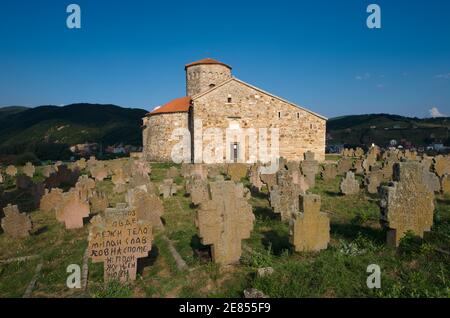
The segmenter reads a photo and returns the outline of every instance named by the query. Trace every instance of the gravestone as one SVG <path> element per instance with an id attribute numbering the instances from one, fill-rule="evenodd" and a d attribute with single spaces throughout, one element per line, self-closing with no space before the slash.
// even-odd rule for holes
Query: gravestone
<path id="1" fill-rule="evenodd" d="M 233 182 L 240 182 L 241 179 L 246 177 L 248 169 L 247 170 L 247 165 L 242 163 L 231 163 L 227 165 L 227 174 Z"/>
<path id="2" fill-rule="evenodd" d="M 423 170 L 423 181 L 425 185 L 429 191 L 435 193 L 439 193 L 441 190 L 441 186 L 439 177 L 433 172 L 430 171 L 425 169 L 422 164 Z"/>
<path id="3" fill-rule="evenodd" d="M 301 208 L 300 213 L 294 213 L 294 217 L 290 222 L 290 243 L 295 246 L 295 251 L 299 252 L 314 251 L 318 251 L 326 248 L 330 240 L 330 221 L 326 213 L 320 212 L 321 201 L 320 196 L 309 194 L 300 196 L 300 206 Z"/>
<path id="4" fill-rule="evenodd" d="M 27 162 L 25 166 L 23 168 L 23 173 L 27 176 L 31 178 L 33 178 L 33 177 L 35 173 L 35 169 L 34 165 L 30 162 Z"/>
<path id="5" fill-rule="evenodd" d="M 207 201 L 209 198 L 208 187 L 208 183 L 207 181 L 196 178 L 195 178 L 191 180 L 190 191 L 191 200 L 194 205 L 198 205 L 202 202 Z"/>
<path id="6" fill-rule="evenodd" d="M 360 189 L 360 187 L 359 183 L 355 178 L 355 176 L 353 172 L 349 171 L 343 179 L 340 184 L 340 189 L 341 193 L 347 195 L 351 195 L 359 193 Z"/>
<path id="7" fill-rule="evenodd" d="M 76 169 L 72 170 L 68 169 L 66 165 L 59 165 L 58 168 L 56 172 L 50 174 L 50 177 L 45 180 L 45 187 L 49 189 L 63 186 L 74 186 L 78 180 L 80 173 L 78 169 Z"/>
<path id="8" fill-rule="evenodd" d="M 207 201 L 202 202 L 197 212 L 195 222 L 198 229 L 202 244 L 207 245 L 212 245 L 211 250 L 213 262 L 223 265 L 233 264 L 239 261 L 242 252 L 241 247 L 241 240 L 249 238 L 252 230 L 255 218 L 252 212 L 252 207 L 242 195 L 242 190 L 232 181 L 209 182 L 209 192 L 210 196 Z"/>
<path id="9" fill-rule="evenodd" d="M 160 194 L 162 194 L 164 199 L 169 198 L 177 193 L 177 186 L 173 181 L 173 179 L 164 179 L 162 184 L 159 186 L 159 190 Z"/>
<path id="10" fill-rule="evenodd" d="M 355 172 L 355 173 L 360 175 L 364 174 L 363 160 L 361 159 L 356 159 L 354 163 L 353 164 L 353 169 Z"/>
<path id="11" fill-rule="evenodd" d="M 166 176 L 167 179 L 173 179 L 179 176 L 180 175 L 178 169 L 175 167 L 174 166 L 170 167 L 167 171 Z"/>
<path id="12" fill-rule="evenodd" d="M 90 205 L 90 209 L 92 213 L 101 213 L 105 211 L 109 206 L 109 201 L 105 193 L 104 193 L 100 191 L 94 191 L 89 201 Z"/>
<path id="13" fill-rule="evenodd" d="M 32 224 L 30 216 L 24 213 L 20 213 L 17 205 L 8 204 L 8 206 L 3 209 L 5 216 L 1 221 L 1 226 L 4 232 L 9 236 L 16 239 L 29 237 L 30 233 L 32 229 Z"/>
<path id="14" fill-rule="evenodd" d="M 102 181 L 106 178 L 108 177 L 108 172 L 106 168 L 102 166 L 95 166 L 90 169 L 91 176 L 97 181 Z"/>
<path id="15" fill-rule="evenodd" d="M 384 161 L 381 169 L 383 177 L 383 180 L 388 181 L 392 180 L 393 176 L 393 168 L 396 161 L 391 160 L 387 160 L 385 161 Z"/>
<path id="16" fill-rule="evenodd" d="M 86 159 L 84 158 L 82 158 L 77 161 L 76 161 L 75 165 L 81 170 L 82 170 L 86 169 L 87 165 Z"/>
<path id="17" fill-rule="evenodd" d="M 381 187 L 381 199 L 380 203 L 381 213 L 381 222 L 383 226 L 388 227 L 387 244 L 393 246 L 398 246 L 401 239 L 407 231 L 411 231 L 422 238 L 424 231 L 430 231 L 433 221 L 434 207 L 434 195 L 425 185 L 423 181 L 423 166 L 418 162 L 414 161 L 396 163 L 394 167 L 394 181 L 388 186 Z"/>
<path id="18" fill-rule="evenodd" d="M 314 153 L 310 151 L 309 151 L 304 154 L 304 160 L 300 163 L 301 169 L 302 174 L 305 176 L 307 181 L 310 188 L 313 188 L 315 185 L 315 177 L 319 170 L 319 165 L 318 161 L 314 159 Z"/>
<path id="19" fill-rule="evenodd" d="M 383 180 L 383 175 L 382 171 L 378 170 L 378 171 L 369 172 L 365 179 L 366 188 L 368 193 L 374 194 L 378 193 L 378 187 L 379 187 Z"/>
<path id="20" fill-rule="evenodd" d="M 444 174 L 446 175 L 442 176 L 440 181 L 441 183 L 441 190 L 443 194 L 450 194 L 450 174 Z"/>
<path id="21" fill-rule="evenodd" d="M 265 184 L 268 190 L 271 190 L 274 185 L 276 185 L 277 180 L 276 173 L 272 174 L 262 174 L 261 172 L 260 176 L 262 183 Z"/>
<path id="22" fill-rule="evenodd" d="M 328 180 L 333 180 L 336 178 L 337 174 L 337 165 L 335 164 L 325 164 L 322 168 L 321 175 L 322 179 L 327 181 Z"/>
<path id="23" fill-rule="evenodd" d="M 49 165 L 42 167 L 42 175 L 46 178 L 50 177 L 51 173 L 55 172 L 54 167 L 50 165 Z"/>
<path id="24" fill-rule="evenodd" d="M 446 174 L 450 174 L 450 157 L 449 155 L 445 156 L 441 155 L 439 155 L 434 158 L 434 164 L 433 169 L 434 167 L 434 172 L 440 177 L 441 177 Z"/>
<path id="25" fill-rule="evenodd" d="M 260 167 L 262 167 L 258 164 L 255 164 L 251 166 L 249 170 L 249 179 L 251 186 L 251 190 L 254 192 L 260 192 L 264 184 L 263 183 L 261 180 L 260 173 Z"/>
<path id="26" fill-rule="evenodd" d="M 342 158 L 338 161 L 337 170 L 338 175 L 345 175 L 352 167 L 352 160 L 348 158 Z"/>
<path id="27" fill-rule="evenodd" d="M 63 191 L 58 188 L 54 188 L 49 191 L 47 188 L 45 191 L 45 193 L 40 202 L 40 210 L 44 212 L 49 212 L 56 211 L 56 208 L 62 203 L 63 199 Z"/>
<path id="28" fill-rule="evenodd" d="M 86 162 L 88 170 L 90 170 L 97 165 L 97 161 L 95 157 L 96 156 L 91 156 L 87 162 Z"/>
<path id="29" fill-rule="evenodd" d="M 121 206 L 114 209 L 107 209 L 104 216 L 97 215 L 91 221 L 92 225 L 89 232 L 88 245 L 89 255 L 94 263 L 100 262 L 104 262 L 104 281 L 107 282 L 113 280 L 124 282 L 136 279 L 137 266 L 137 262 L 139 258 L 147 257 L 152 247 L 153 236 L 152 233 L 152 225 L 149 221 L 140 219 L 137 214 L 136 209 Z"/>
<path id="30" fill-rule="evenodd" d="M 18 172 L 16 167 L 12 165 L 10 165 L 6 168 L 5 172 L 8 176 L 12 177 L 16 176 L 17 172 Z"/>
<path id="31" fill-rule="evenodd" d="M 92 197 L 94 189 L 95 189 L 95 180 L 90 178 L 86 175 L 84 175 L 79 177 L 78 181 L 75 186 L 76 191 L 78 191 L 80 195 L 80 199 L 83 201 L 87 201 Z"/>
<path id="32" fill-rule="evenodd" d="M 157 195 L 153 193 L 149 193 L 145 190 L 137 188 L 130 192 L 128 197 L 132 202 L 132 206 L 136 209 L 137 217 L 141 220 L 148 221 L 153 227 L 162 228 L 163 224 L 161 218 L 164 212 L 164 206 L 162 201 Z"/>
<path id="33" fill-rule="evenodd" d="M 362 149 L 363 148 L 357 147 L 354 153 L 354 155 L 356 158 L 360 158 L 364 157 L 364 150 Z"/>
<path id="34" fill-rule="evenodd" d="M 89 217 L 90 211 L 90 207 L 88 201 L 83 201 L 81 197 L 79 192 L 72 189 L 72 190 L 64 194 L 62 203 L 56 208 L 56 216 L 57 220 L 65 224 L 66 229 L 77 229 L 83 227 L 83 218 Z"/>

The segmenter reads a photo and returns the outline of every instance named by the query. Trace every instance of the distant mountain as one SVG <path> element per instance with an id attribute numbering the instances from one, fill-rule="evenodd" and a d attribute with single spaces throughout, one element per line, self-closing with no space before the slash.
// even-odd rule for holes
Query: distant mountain
<path id="1" fill-rule="evenodd" d="M 142 136 L 141 132 L 142 118 L 147 114 L 147 110 L 124 108 L 114 105 L 86 104 L 73 104 L 62 107 L 56 106 L 42 106 L 33 108 L 17 107 L 18 106 L 0 108 L 0 154 L 12 154 L 17 155 L 26 151 L 35 153 L 36 145 L 63 145 L 68 146 L 88 142 L 95 142 L 100 143 L 104 146 L 122 143 L 137 146 L 142 146 Z"/>
<path id="2" fill-rule="evenodd" d="M 388 144 L 390 140 L 394 139 L 398 141 L 404 140 L 408 141 L 417 146 L 423 146 L 435 141 L 449 142 L 450 118 L 448 117 L 419 119 L 388 114 L 368 114 L 366 115 L 359 115 L 343 116 L 329 119 L 327 123 L 327 132 L 329 139 L 328 144 L 370 145 L 372 143 L 382 146 Z"/>

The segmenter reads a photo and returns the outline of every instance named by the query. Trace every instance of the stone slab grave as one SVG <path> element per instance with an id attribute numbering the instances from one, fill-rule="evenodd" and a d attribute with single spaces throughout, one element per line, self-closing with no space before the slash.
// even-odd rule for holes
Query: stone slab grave
<path id="1" fill-rule="evenodd" d="M 83 227 L 83 218 L 89 217 L 90 211 L 90 207 L 88 202 L 83 200 L 82 199 L 79 192 L 73 189 L 72 188 L 69 192 L 64 194 L 62 203 L 56 208 L 56 216 L 57 220 L 65 224 L 66 229 L 77 229 Z"/>
<path id="2" fill-rule="evenodd" d="M 104 216 L 97 215 L 91 221 L 92 225 L 90 229 L 88 241 L 89 256 L 94 263 L 100 262 L 104 262 L 104 282 L 115 280 L 122 282 L 136 279 L 137 267 L 137 263 L 138 259 L 148 257 L 148 253 L 151 251 L 153 238 L 152 229 L 152 225 L 149 221 L 140 219 L 135 208 L 127 208 L 122 205 L 113 209 L 107 209 Z"/>
<path id="3" fill-rule="evenodd" d="M 359 181 L 355 179 L 355 176 L 353 172 L 349 171 L 348 171 L 343 179 L 340 184 L 340 190 L 342 194 L 347 195 L 351 195 L 359 193 L 360 189 Z"/>
<path id="4" fill-rule="evenodd" d="M 317 160 L 315 160 L 315 156 L 313 152 L 309 151 L 304 154 L 304 160 L 300 162 L 301 170 L 302 174 L 305 175 L 307 181 L 310 188 L 313 188 L 315 185 L 315 179 L 316 175 L 319 171 L 319 164 Z"/>
<path id="5" fill-rule="evenodd" d="M 169 198 L 177 193 L 177 187 L 176 183 L 174 183 L 173 179 L 164 179 L 162 183 L 159 187 L 159 191 L 161 195 L 162 194 L 164 199 Z"/>
<path id="6" fill-rule="evenodd" d="M 204 201 L 209 197 L 208 190 L 208 183 L 206 180 L 202 180 L 200 177 L 196 176 L 190 176 L 186 181 L 186 194 L 189 194 L 191 198 L 191 202 L 195 205 L 197 205 Z"/>
<path id="7" fill-rule="evenodd" d="M 231 163 L 227 165 L 227 174 L 233 182 L 240 182 L 243 177 L 244 179 L 247 175 L 248 171 L 247 165 L 243 163 Z"/>
<path id="8" fill-rule="evenodd" d="M 416 235 L 423 237 L 423 233 L 430 230 L 433 223 L 434 206 L 434 195 L 426 186 L 423 181 L 423 166 L 418 162 L 414 161 L 396 163 L 394 167 L 394 181 L 388 186 L 383 186 L 380 191 L 381 195 L 380 207 L 381 209 L 381 223 L 388 228 L 387 240 L 387 244 L 391 246 L 398 246 L 401 239 L 407 231 L 411 231 Z"/>
<path id="9" fill-rule="evenodd" d="M 322 179 L 327 181 L 329 180 L 333 180 L 336 178 L 337 174 L 337 165 L 335 164 L 326 164 L 322 166 L 321 177 Z"/>
<path id="10" fill-rule="evenodd" d="M 173 179 L 179 176 L 180 174 L 177 168 L 173 166 L 171 167 L 167 170 L 166 177 L 168 179 Z"/>
<path id="11" fill-rule="evenodd" d="M 5 216 L 1 221 L 1 226 L 6 235 L 16 239 L 21 238 L 25 238 L 29 236 L 32 229 L 32 224 L 30 216 L 25 213 L 20 213 L 17 205 L 13 205 L 9 204 L 8 206 L 3 209 Z"/>
<path id="12" fill-rule="evenodd" d="M 290 242 L 295 248 L 296 252 L 317 251 L 326 249 L 330 240 L 330 221 L 326 213 L 320 212 L 321 202 L 320 196 L 316 195 L 309 194 L 300 196 L 300 213 L 295 213 L 293 218 L 290 222 Z"/>
<path id="13" fill-rule="evenodd" d="M 135 207 L 138 218 L 140 219 L 149 221 L 153 227 L 163 228 L 163 224 L 161 218 L 164 212 L 164 206 L 162 200 L 156 194 L 147 192 L 147 189 L 144 187 L 139 187 L 137 188 L 129 189 L 127 193 L 126 200 L 129 206 Z"/>
<path id="14" fill-rule="evenodd" d="M 30 162 L 27 162 L 25 166 L 24 166 L 22 170 L 25 175 L 31 178 L 33 178 L 33 177 L 35 173 L 35 169 L 34 165 Z"/>
<path id="15" fill-rule="evenodd" d="M 223 265 L 227 265 L 239 262 L 242 252 L 241 241 L 250 237 L 255 218 L 252 212 L 252 207 L 243 196 L 242 188 L 237 185 L 232 181 L 218 181 L 209 183 L 209 190 L 210 196 L 207 201 L 202 202 L 197 212 L 195 221 L 202 244 L 207 245 L 212 245 L 211 250 L 213 262 Z"/>
<path id="16" fill-rule="evenodd" d="M 102 181 L 108 177 L 108 170 L 103 166 L 98 165 L 96 166 L 95 166 L 90 169 L 90 173 L 93 178 L 95 178 L 96 181 Z"/>
<path id="17" fill-rule="evenodd" d="M 302 175 L 298 176 L 298 174 L 289 170 L 282 169 L 277 172 L 277 184 L 273 186 L 269 193 L 269 201 L 274 213 L 280 214 L 281 220 L 285 221 L 291 219 L 293 213 L 299 212 L 299 202 L 298 198 L 300 194 L 304 194 L 308 188 L 307 182 Z"/>
<path id="18" fill-rule="evenodd" d="M 446 174 L 450 174 L 450 155 L 445 156 L 441 155 L 439 155 L 434 158 L 434 162 L 433 169 L 434 167 L 434 172 L 440 177 L 444 176 Z"/>
<path id="19" fill-rule="evenodd" d="M 76 191 L 78 191 L 80 195 L 81 200 L 83 201 L 87 201 L 92 197 L 96 184 L 95 185 L 95 180 L 90 178 L 86 175 L 82 175 L 84 176 L 80 176 L 75 186 Z"/>
<path id="20" fill-rule="evenodd" d="M 344 175 L 352 168 L 353 162 L 352 164 L 352 159 L 348 158 L 341 158 L 338 162 L 337 167 L 337 171 L 338 175 Z"/>
<path id="21" fill-rule="evenodd" d="M 12 177 L 16 176 L 16 175 L 18 171 L 16 167 L 12 165 L 8 165 L 5 171 L 5 172 L 8 176 Z"/>
<path id="22" fill-rule="evenodd" d="M 378 188 L 382 182 L 383 180 L 383 174 L 381 170 L 370 172 L 366 175 L 365 182 L 366 188 L 368 193 L 373 194 L 379 193 L 378 192 Z"/>
<path id="23" fill-rule="evenodd" d="M 446 174 L 440 179 L 441 185 L 441 190 L 443 194 L 450 194 L 450 174 Z"/>

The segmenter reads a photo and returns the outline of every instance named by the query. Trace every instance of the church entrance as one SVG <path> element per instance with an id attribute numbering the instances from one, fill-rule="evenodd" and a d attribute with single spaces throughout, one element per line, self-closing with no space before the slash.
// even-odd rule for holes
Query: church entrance
<path id="1" fill-rule="evenodd" d="M 231 150 L 230 152 L 232 161 L 235 163 L 239 162 L 238 161 L 239 155 L 239 143 L 235 142 L 236 143 L 231 143 Z"/>

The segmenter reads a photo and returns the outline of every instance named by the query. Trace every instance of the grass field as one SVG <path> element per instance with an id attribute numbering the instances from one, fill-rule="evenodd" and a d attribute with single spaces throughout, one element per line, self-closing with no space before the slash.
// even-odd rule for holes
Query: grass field
<path id="1" fill-rule="evenodd" d="M 139 260 L 137 280 L 124 285 L 114 282 L 104 285 L 103 280 L 103 263 L 89 263 L 89 275 L 87 291 L 66 288 L 67 266 L 71 264 L 82 265 L 83 256 L 87 246 L 88 227 L 78 230 L 65 230 L 63 225 L 57 222 L 53 214 L 37 211 L 31 212 L 34 228 L 32 235 L 24 240 L 13 240 L 0 233 L 0 297 L 21 297 L 35 274 L 36 265 L 42 264 L 42 270 L 38 275 L 32 297 L 242 297 L 244 289 L 254 287 L 272 297 L 450 297 L 450 196 L 436 196 L 435 224 L 432 231 L 426 234 L 423 241 L 409 234 L 398 249 L 387 248 L 384 243 L 386 233 L 378 223 L 379 213 L 377 196 L 362 193 L 354 196 L 343 196 L 339 194 L 339 177 L 329 183 L 317 178 L 316 187 L 310 190 L 322 197 L 322 211 L 329 213 L 331 224 L 331 241 L 327 250 L 316 253 L 296 253 L 289 243 L 288 224 L 280 221 L 270 208 L 266 192 L 254 196 L 250 199 L 256 219 L 251 237 L 243 242 L 243 254 L 240 264 L 222 267 L 208 261 L 207 254 L 208 248 L 201 244 L 194 224 L 195 210 L 182 189 L 176 196 L 164 201 L 165 211 L 163 217 L 166 228 L 155 233 L 152 251 L 148 258 Z M 378 264 L 381 268 L 381 289 L 371 291 L 366 285 L 368 264 Z M 178 270 L 164 237 L 169 238 L 190 268 L 184 271 Z M 152 181 L 157 184 L 162 181 L 170 164 L 152 164 Z M 124 201 L 123 197 L 111 193 L 112 185 L 108 179 L 98 186 L 109 194 L 111 203 Z M 258 267 L 274 267 L 274 272 L 271 276 L 260 277 L 256 274 Z M 33 259 L 3 264 L 3 260 L 33 255 Z M 182 177 L 175 181 L 182 185 Z"/>

